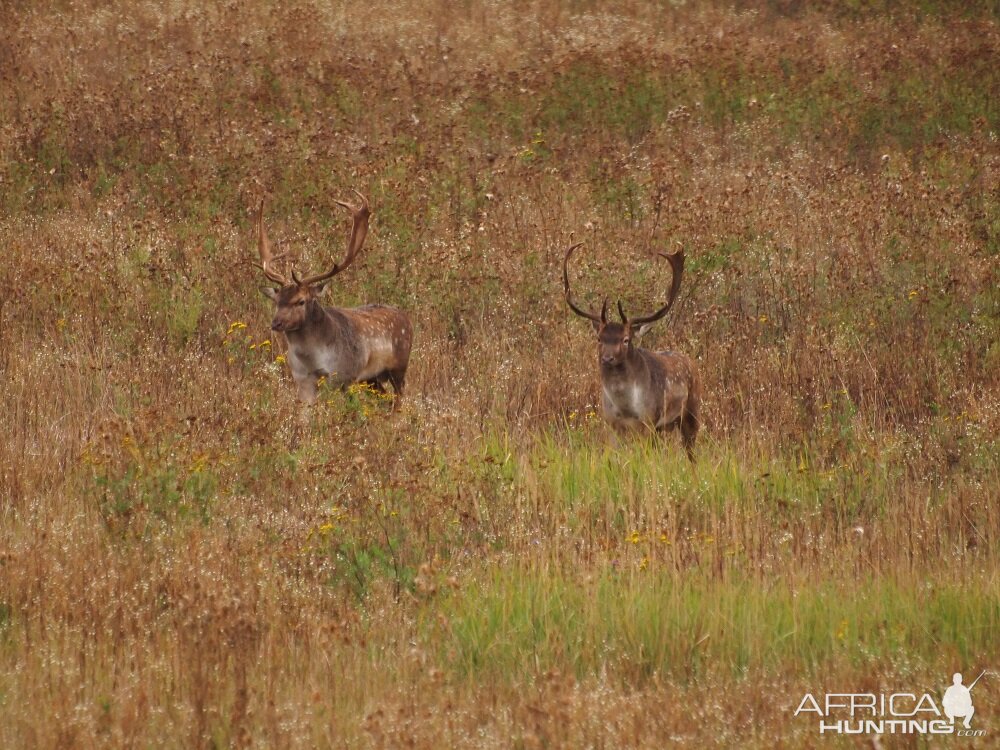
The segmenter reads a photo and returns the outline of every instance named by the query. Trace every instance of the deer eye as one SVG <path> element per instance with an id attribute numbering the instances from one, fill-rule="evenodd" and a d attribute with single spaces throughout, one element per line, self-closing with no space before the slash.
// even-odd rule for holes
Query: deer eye
<path id="1" fill-rule="evenodd" d="M 624 345 L 628 345 L 630 342 L 630 338 L 627 337 L 623 339 L 623 343 Z"/>
<path id="2" fill-rule="evenodd" d="M 301 306 L 305 305 L 306 301 L 304 300 L 299 300 L 296 304 L 297 306 Z"/>

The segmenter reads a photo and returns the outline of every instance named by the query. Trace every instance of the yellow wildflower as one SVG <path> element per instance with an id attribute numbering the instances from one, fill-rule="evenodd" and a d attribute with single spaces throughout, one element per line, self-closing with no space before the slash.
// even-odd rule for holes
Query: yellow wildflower
<path id="1" fill-rule="evenodd" d="M 836 635 L 837 639 L 842 641 L 846 639 L 849 622 L 845 619 L 840 622 Z"/>

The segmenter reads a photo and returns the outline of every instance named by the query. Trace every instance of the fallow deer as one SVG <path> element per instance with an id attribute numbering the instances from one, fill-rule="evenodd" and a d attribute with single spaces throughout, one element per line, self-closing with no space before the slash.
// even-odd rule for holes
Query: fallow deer
<path id="1" fill-rule="evenodd" d="M 361 202 L 356 206 L 337 200 L 337 204 L 350 212 L 353 220 L 345 259 L 324 273 L 302 279 L 292 268 L 290 280 L 274 268 L 275 260 L 264 224 L 262 199 L 256 221 L 260 262 L 258 266 L 269 280 L 279 284 L 280 288 L 265 287 L 261 290 L 278 305 L 270 327 L 285 336 L 288 344 L 287 360 L 301 400 L 310 404 L 317 398 L 318 380 L 322 377 L 332 384 L 343 386 L 360 381 L 383 393 L 386 383 L 391 383 L 394 391 L 393 410 L 397 410 L 402 396 L 412 341 L 412 324 L 407 314 L 393 307 L 376 304 L 353 308 L 325 307 L 319 299 L 331 278 L 343 271 L 353 262 L 365 242 L 371 211 L 366 197 L 354 190 Z"/>
<path id="2" fill-rule="evenodd" d="M 617 305 L 622 323 L 608 321 L 608 299 L 604 299 L 600 315 L 578 307 L 572 299 L 567 268 L 571 254 L 584 243 L 576 243 L 566 251 L 563 266 L 563 276 L 566 301 L 573 313 L 590 320 L 597 334 L 599 346 L 599 366 L 602 389 L 602 408 L 605 419 L 620 433 L 639 428 L 662 433 L 679 426 L 687 456 L 693 461 L 693 448 L 699 426 L 700 387 L 697 373 L 691 360 L 684 354 L 668 351 L 651 351 L 637 346 L 636 341 L 656 322 L 666 316 L 675 301 L 681 282 L 684 260 L 683 251 L 671 255 L 659 254 L 668 260 L 672 269 L 672 282 L 667 303 L 651 315 L 631 319 L 627 318 L 620 300 Z"/>

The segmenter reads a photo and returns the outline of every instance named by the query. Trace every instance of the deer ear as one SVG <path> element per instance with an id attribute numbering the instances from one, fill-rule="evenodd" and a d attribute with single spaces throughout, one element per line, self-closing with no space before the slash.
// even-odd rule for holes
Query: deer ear
<path id="1" fill-rule="evenodd" d="M 642 337 L 648 330 L 650 330 L 656 321 L 651 322 L 642 324 L 636 328 L 635 327 L 632 331 L 633 338 L 638 339 Z"/>
<path id="2" fill-rule="evenodd" d="M 277 302 L 278 298 L 278 290 L 271 287 L 260 287 L 261 291 L 265 296 L 269 298 L 273 301 Z"/>
<path id="3" fill-rule="evenodd" d="M 323 297 L 328 286 L 329 281 L 325 281 L 312 285 L 311 287 L 313 294 L 317 297 Z"/>
<path id="4" fill-rule="evenodd" d="M 601 329 L 603 326 L 602 322 L 598 320 L 592 320 L 591 322 L 595 332 L 599 333 Z"/>

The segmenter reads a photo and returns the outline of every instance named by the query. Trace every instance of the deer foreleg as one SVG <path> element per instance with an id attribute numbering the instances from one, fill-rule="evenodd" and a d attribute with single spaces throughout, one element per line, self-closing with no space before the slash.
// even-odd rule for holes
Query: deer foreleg
<path id="1" fill-rule="evenodd" d="M 312 404 L 316 401 L 318 394 L 317 379 L 311 375 L 301 378 L 296 378 L 295 381 L 299 400 L 308 405 Z"/>

